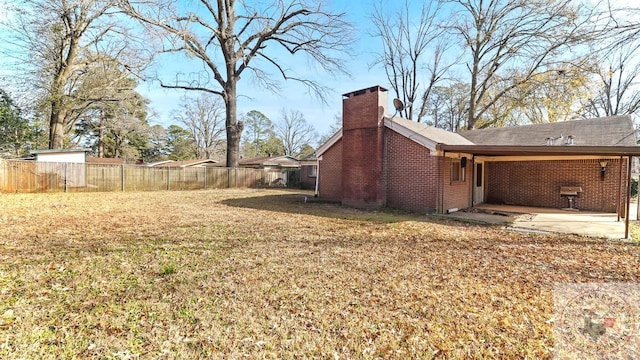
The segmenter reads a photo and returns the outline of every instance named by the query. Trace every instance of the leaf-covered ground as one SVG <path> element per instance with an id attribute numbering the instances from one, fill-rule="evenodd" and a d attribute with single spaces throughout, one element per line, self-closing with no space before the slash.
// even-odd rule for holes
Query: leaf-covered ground
<path id="1" fill-rule="evenodd" d="M 0 195 L 0 358 L 227 358 L 332 358 L 349 359 L 398 358 L 550 358 L 553 350 L 553 284 L 557 282 L 637 282 L 640 277 L 640 247 L 633 243 L 575 237 L 515 233 L 495 227 L 445 221 L 432 217 L 390 212 L 364 212 L 330 204 L 306 203 L 299 193 L 274 190 L 219 190 L 211 191 L 84 194 Z"/>

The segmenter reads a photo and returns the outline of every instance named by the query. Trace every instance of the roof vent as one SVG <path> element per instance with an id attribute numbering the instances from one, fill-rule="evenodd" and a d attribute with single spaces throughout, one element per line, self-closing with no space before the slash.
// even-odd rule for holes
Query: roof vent
<path id="1" fill-rule="evenodd" d="M 563 140 L 564 138 L 564 137 L 561 133 L 560 136 L 553 138 L 555 137 L 548 137 L 544 140 L 546 140 L 546 146 L 550 146 L 554 145 L 554 141 L 557 140 Z M 567 142 L 569 141 L 568 139 Z M 573 141 L 572 139 L 571 141 Z"/>
<path id="2" fill-rule="evenodd" d="M 571 146 L 569 145 L 574 145 L 574 136 L 572 135 L 568 135 L 566 139 L 565 145 Z"/>

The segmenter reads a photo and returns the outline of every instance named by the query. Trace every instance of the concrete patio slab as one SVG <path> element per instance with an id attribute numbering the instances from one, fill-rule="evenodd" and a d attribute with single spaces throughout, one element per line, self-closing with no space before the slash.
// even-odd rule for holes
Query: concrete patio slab
<path id="1" fill-rule="evenodd" d="M 620 239 L 624 238 L 625 228 L 624 220 L 617 221 L 617 213 L 605 213 L 556 209 L 506 205 L 480 204 L 472 209 L 445 215 L 447 217 L 461 220 L 482 222 L 492 224 L 502 224 L 508 228 L 519 230 L 572 234 L 587 236 Z M 632 204 L 630 214 L 632 219 L 636 218 L 635 210 L 637 204 Z"/>

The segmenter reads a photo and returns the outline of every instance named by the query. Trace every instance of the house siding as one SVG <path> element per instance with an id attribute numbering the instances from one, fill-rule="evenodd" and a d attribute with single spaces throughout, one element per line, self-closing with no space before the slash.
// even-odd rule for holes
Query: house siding
<path id="1" fill-rule="evenodd" d="M 322 155 L 318 172 L 319 197 L 326 200 L 333 201 L 342 201 L 342 145 L 343 141 L 339 140 Z"/>
<path id="2" fill-rule="evenodd" d="M 566 197 L 558 195 L 561 186 L 581 186 L 584 192 L 575 198 L 574 207 L 581 210 L 612 212 L 616 212 L 619 186 L 620 164 L 620 159 L 610 159 L 606 170 L 605 179 L 601 181 L 601 175 L 599 160 L 566 160 L 503 162 L 486 163 L 487 169 L 486 187 L 487 195 L 486 202 L 491 203 L 557 208 L 568 208 L 568 201 Z M 623 159 L 622 194 L 625 199 L 626 183 L 626 159 Z"/>
<path id="3" fill-rule="evenodd" d="M 385 167 L 387 191 L 387 205 L 391 207 L 409 210 L 417 212 L 435 212 L 437 208 L 438 158 L 430 155 L 430 150 L 392 130 L 387 129 L 385 136 Z"/>

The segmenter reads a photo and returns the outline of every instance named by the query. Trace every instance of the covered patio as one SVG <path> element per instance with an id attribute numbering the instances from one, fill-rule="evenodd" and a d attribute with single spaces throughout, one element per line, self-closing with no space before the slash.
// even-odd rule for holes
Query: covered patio
<path id="1" fill-rule="evenodd" d="M 438 144 L 437 148 L 445 157 L 464 158 L 470 159 L 473 169 L 469 202 L 476 211 L 465 211 L 467 217 L 477 217 L 505 213 L 504 222 L 516 228 L 563 233 L 572 233 L 602 237 L 629 238 L 629 220 L 637 217 L 630 212 L 636 210 L 631 208 L 631 173 L 633 156 L 640 156 L 640 147 L 636 146 L 523 146 L 489 145 L 454 145 Z M 486 182 L 493 176 L 491 164 L 509 163 L 531 164 L 535 162 L 564 162 L 571 163 L 577 160 L 602 165 L 601 169 L 589 170 L 592 172 L 597 170 L 601 171 L 601 181 L 605 180 L 606 165 L 613 162 L 617 163 L 617 168 L 607 176 L 615 185 L 597 195 L 615 199 L 611 209 L 616 212 L 590 211 L 583 211 L 579 208 L 568 210 L 573 204 L 574 197 L 568 198 L 560 193 L 563 186 L 558 186 L 558 179 L 554 179 L 553 191 L 566 202 L 561 206 L 542 207 L 526 200 L 516 204 L 494 200 L 514 186 L 536 186 L 535 168 L 529 178 L 523 176 L 517 177 L 517 184 L 507 181 L 503 183 L 501 188 L 487 189 Z M 573 176 L 570 172 L 563 175 L 562 183 L 580 189 L 579 184 L 571 184 Z M 589 174 L 587 178 L 593 178 L 594 174 Z M 585 182 L 588 187 L 593 182 Z M 576 173 L 576 177 L 585 175 Z"/>

